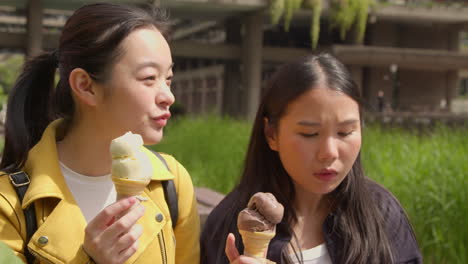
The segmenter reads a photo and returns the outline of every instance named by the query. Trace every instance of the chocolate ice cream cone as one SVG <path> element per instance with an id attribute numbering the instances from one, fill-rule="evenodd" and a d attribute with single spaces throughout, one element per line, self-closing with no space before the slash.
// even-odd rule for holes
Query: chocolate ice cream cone
<path id="1" fill-rule="evenodd" d="M 269 244 L 271 240 L 275 235 L 274 231 L 255 232 L 244 230 L 239 230 L 240 235 L 241 234 L 244 246 L 244 255 L 255 258 L 260 261 L 261 264 L 272 263 L 266 259 L 267 252 Z"/>
<path id="2" fill-rule="evenodd" d="M 266 259 L 269 244 L 272 238 L 275 236 L 276 226 L 282 220 L 284 212 L 284 208 L 271 193 L 266 193 L 258 192 L 251 197 L 247 205 L 247 208 L 244 209 L 238 214 L 237 225 L 240 235 L 241 234 L 244 246 L 244 255 L 256 258 L 261 264 L 274 263 Z"/>

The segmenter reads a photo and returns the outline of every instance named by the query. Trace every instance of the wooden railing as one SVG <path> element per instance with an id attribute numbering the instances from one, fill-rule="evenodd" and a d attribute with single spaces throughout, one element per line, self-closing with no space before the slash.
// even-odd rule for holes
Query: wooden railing
<path id="1" fill-rule="evenodd" d="M 222 107 L 224 79 L 224 66 L 220 65 L 216 65 L 182 72 L 177 72 L 174 76 L 174 80 L 171 88 L 175 97 L 177 102 L 184 106 L 186 112 L 193 114 L 207 113 L 208 112 L 221 113 Z"/>

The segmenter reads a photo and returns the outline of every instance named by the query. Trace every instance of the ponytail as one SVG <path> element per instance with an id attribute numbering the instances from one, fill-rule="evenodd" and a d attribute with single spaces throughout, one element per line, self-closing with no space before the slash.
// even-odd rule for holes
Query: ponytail
<path id="1" fill-rule="evenodd" d="M 54 79 L 58 61 L 56 52 L 51 52 L 40 55 L 26 62 L 23 71 L 18 78 L 14 86 L 9 95 L 7 109 L 5 127 L 5 138 L 3 156 L 0 167 L 8 172 L 17 170 L 24 166 L 29 150 L 38 142 L 47 126 L 54 118 L 51 112 L 51 99 L 54 92 Z"/>

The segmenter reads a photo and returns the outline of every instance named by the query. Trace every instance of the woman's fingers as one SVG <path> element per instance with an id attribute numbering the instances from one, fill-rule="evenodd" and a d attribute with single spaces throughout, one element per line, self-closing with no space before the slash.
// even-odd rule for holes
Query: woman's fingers
<path id="1" fill-rule="evenodd" d="M 114 245 L 114 249 L 115 248 L 117 252 L 122 252 L 129 248 L 132 245 L 139 239 L 143 232 L 143 228 L 140 224 L 135 224 L 128 233 L 122 235 Z"/>
<path id="2" fill-rule="evenodd" d="M 138 201 L 135 197 L 130 197 L 128 198 L 122 199 L 111 205 L 107 207 L 98 214 L 94 219 L 89 222 L 88 226 L 93 226 L 97 227 L 101 229 L 105 229 L 108 225 L 110 223 L 115 219 L 115 217 L 129 209 L 135 204 L 139 202 Z"/>
<path id="3" fill-rule="evenodd" d="M 142 232 L 141 227 L 134 227 L 136 223 L 144 214 L 144 206 L 140 204 L 136 198 L 130 197 L 119 201 L 107 207 L 97 215 L 94 219 L 90 221 L 85 230 L 85 236 L 83 248 L 96 262 L 101 263 L 122 263 L 131 256 L 126 254 L 132 254 L 136 251 L 138 238 L 140 237 Z M 120 258 L 125 258 L 125 260 L 120 262 Z M 120 214 L 124 216 L 119 218 Z"/>
<path id="4" fill-rule="evenodd" d="M 104 231 L 103 235 L 103 239 L 107 239 L 113 241 L 124 234 L 128 232 L 144 214 L 145 208 L 142 204 L 138 204 L 119 219 L 116 221 L 109 227 Z"/>
<path id="5" fill-rule="evenodd" d="M 119 261 L 120 263 L 124 263 L 127 260 L 137 251 L 139 243 L 139 241 L 137 240 L 131 245 L 130 246 L 119 253 Z"/>
<path id="6" fill-rule="evenodd" d="M 231 233 L 230 232 L 226 240 L 225 252 L 230 262 L 234 262 L 240 256 L 238 251 L 235 245 L 235 236 Z"/>

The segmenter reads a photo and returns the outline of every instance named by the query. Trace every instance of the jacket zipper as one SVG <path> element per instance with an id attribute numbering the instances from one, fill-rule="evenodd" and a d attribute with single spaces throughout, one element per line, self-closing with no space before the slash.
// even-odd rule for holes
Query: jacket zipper
<path id="1" fill-rule="evenodd" d="M 160 245 L 161 253 L 163 264 L 167 264 L 167 256 L 165 242 L 163 231 L 162 229 L 161 231 L 158 235 L 159 245 Z"/>

